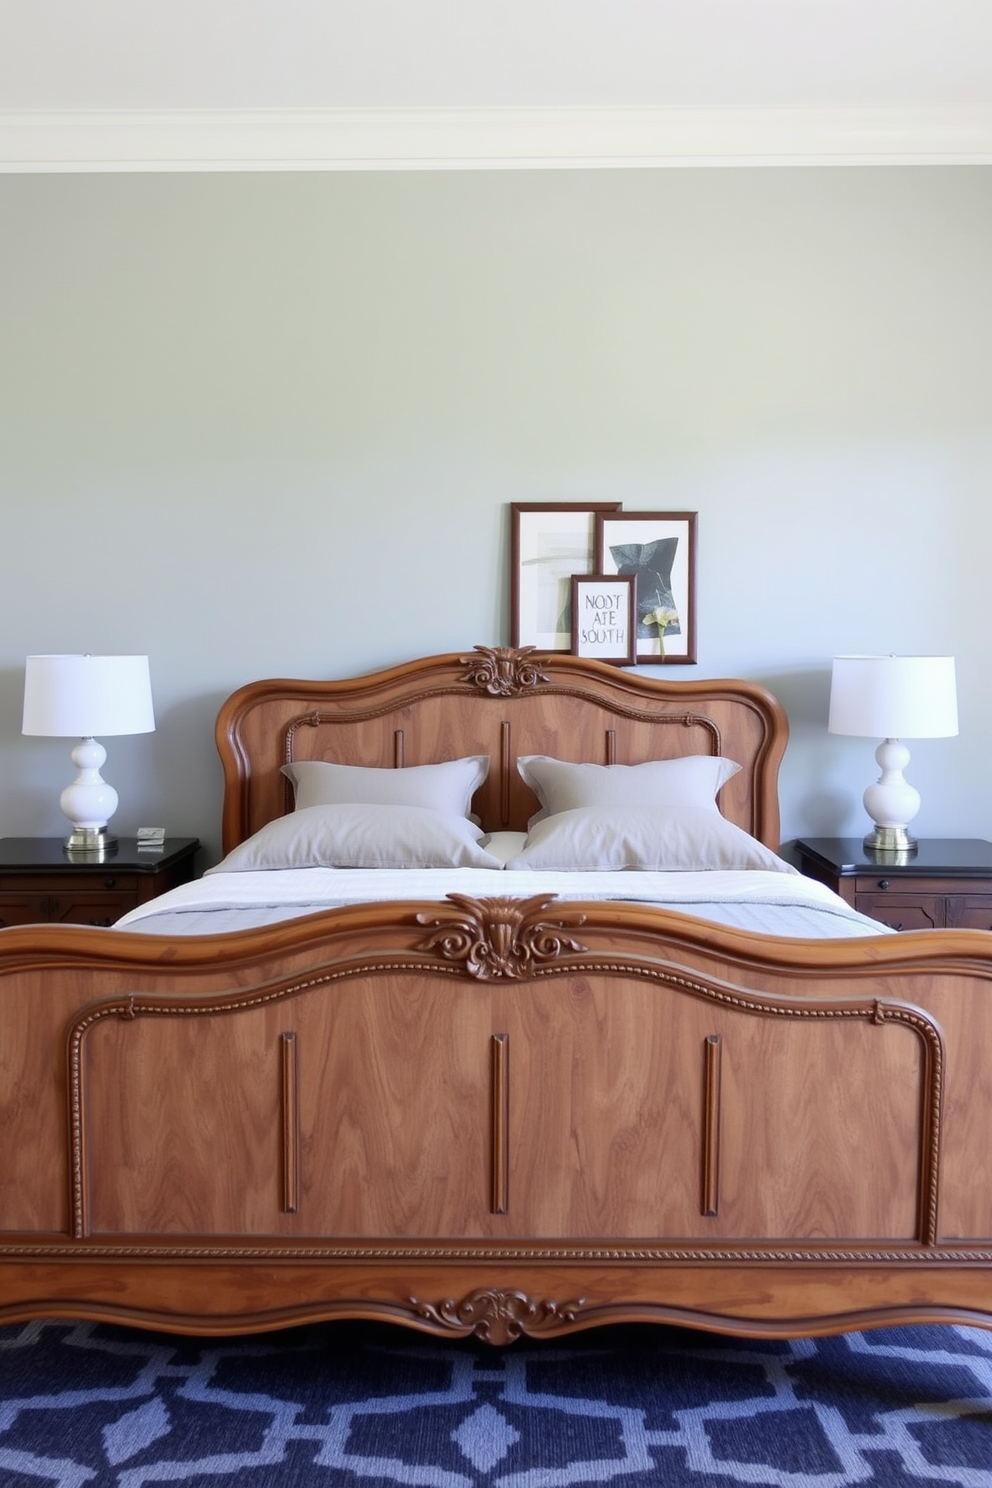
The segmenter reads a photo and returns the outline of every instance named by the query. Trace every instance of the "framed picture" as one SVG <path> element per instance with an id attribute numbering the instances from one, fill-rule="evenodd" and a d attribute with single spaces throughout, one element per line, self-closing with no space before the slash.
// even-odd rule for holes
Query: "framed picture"
<path id="1" fill-rule="evenodd" d="M 575 655 L 595 658 L 615 664 L 631 664 L 635 661 L 636 643 L 636 578 L 632 575 L 576 574 L 571 578 L 571 603 L 572 651 Z"/>
<path id="2" fill-rule="evenodd" d="M 596 516 L 620 510 L 620 502 L 597 503 L 511 503 L 511 646 L 531 645 L 543 650 L 570 650 L 572 642 L 571 611 L 571 575 L 593 572 L 595 566 Z"/>
<path id="3" fill-rule="evenodd" d="M 636 579 L 636 658 L 637 662 L 694 663 L 696 659 L 695 571 L 697 514 L 693 512 L 617 512 L 596 514 L 596 568 L 601 574 L 633 575 Z"/>

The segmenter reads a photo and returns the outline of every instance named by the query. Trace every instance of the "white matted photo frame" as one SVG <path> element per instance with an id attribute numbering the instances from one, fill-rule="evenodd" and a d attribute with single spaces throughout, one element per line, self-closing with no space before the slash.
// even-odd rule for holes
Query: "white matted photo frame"
<path id="1" fill-rule="evenodd" d="M 596 516 L 620 510 L 620 502 L 580 503 L 511 503 L 511 646 L 534 646 L 541 650 L 571 650 L 572 641 L 571 620 L 571 576 L 595 570 Z"/>
<path id="2" fill-rule="evenodd" d="M 620 665 L 634 664 L 636 649 L 636 578 L 632 575 L 576 574 L 571 581 L 572 654 Z"/>
<path id="3" fill-rule="evenodd" d="M 636 579 L 636 662 L 696 663 L 696 624 L 695 585 L 697 512 L 631 512 L 617 511 L 596 514 L 596 569 L 602 574 L 633 575 Z"/>

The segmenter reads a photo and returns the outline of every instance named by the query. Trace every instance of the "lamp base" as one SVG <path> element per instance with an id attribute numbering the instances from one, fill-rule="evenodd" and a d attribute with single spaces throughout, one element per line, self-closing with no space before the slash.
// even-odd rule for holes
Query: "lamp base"
<path id="1" fill-rule="evenodd" d="M 865 850 L 874 854 L 877 860 L 893 864 L 906 861 L 917 852 L 917 843 L 906 825 L 916 817 L 921 805 L 919 792 L 904 779 L 903 770 L 909 761 L 909 751 L 899 739 L 887 738 L 878 745 L 875 756 L 881 771 L 879 780 L 865 790 L 863 798 L 864 807 L 874 826 L 863 842 Z"/>
<path id="2" fill-rule="evenodd" d="M 885 855 L 889 862 L 904 861 L 917 853 L 917 841 L 909 832 L 905 826 L 888 826 L 876 825 L 872 832 L 866 835 L 863 841 L 864 850 L 878 856 Z"/>
<path id="3" fill-rule="evenodd" d="M 92 828 L 76 827 L 63 842 L 63 851 L 67 858 L 85 860 L 89 862 L 100 861 L 117 853 L 119 840 L 115 835 L 108 833 L 106 827 Z"/>

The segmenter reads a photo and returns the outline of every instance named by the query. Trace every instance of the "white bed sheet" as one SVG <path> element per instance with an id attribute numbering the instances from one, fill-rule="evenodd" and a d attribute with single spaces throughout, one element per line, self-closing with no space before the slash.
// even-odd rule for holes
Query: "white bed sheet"
<path id="1" fill-rule="evenodd" d="M 554 874 L 477 868 L 388 870 L 307 868 L 235 873 L 216 872 L 177 888 L 126 914 L 116 928 L 171 936 L 227 933 L 309 914 L 332 907 L 387 900 L 440 900 L 452 892 L 479 897 L 551 894 L 566 900 L 605 900 L 655 904 L 737 928 L 775 935 L 806 938 L 841 938 L 892 933 L 889 928 L 854 911 L 826 886 L 797 874 L 760 871 L 656 872 L 575 872 Z"/>

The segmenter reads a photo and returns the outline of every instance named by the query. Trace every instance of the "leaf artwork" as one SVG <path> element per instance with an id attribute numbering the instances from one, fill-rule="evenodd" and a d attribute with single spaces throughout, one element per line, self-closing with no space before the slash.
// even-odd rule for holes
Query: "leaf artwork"
<path id="1" fill-rule="evenodd" d="M 671 573 L 679 541 L 678 537 L 668 537 L 642 544 L 634 543 L 611 545 L 610 553 L 620 575 L 636 575 L 637 634 L 643 637 L 655 635 L 653 617 L 657 611 L 670 612 L 671 618 L 664 628 L 664 634 L 681 634 L 681 629 L 671 584 Z"/>

